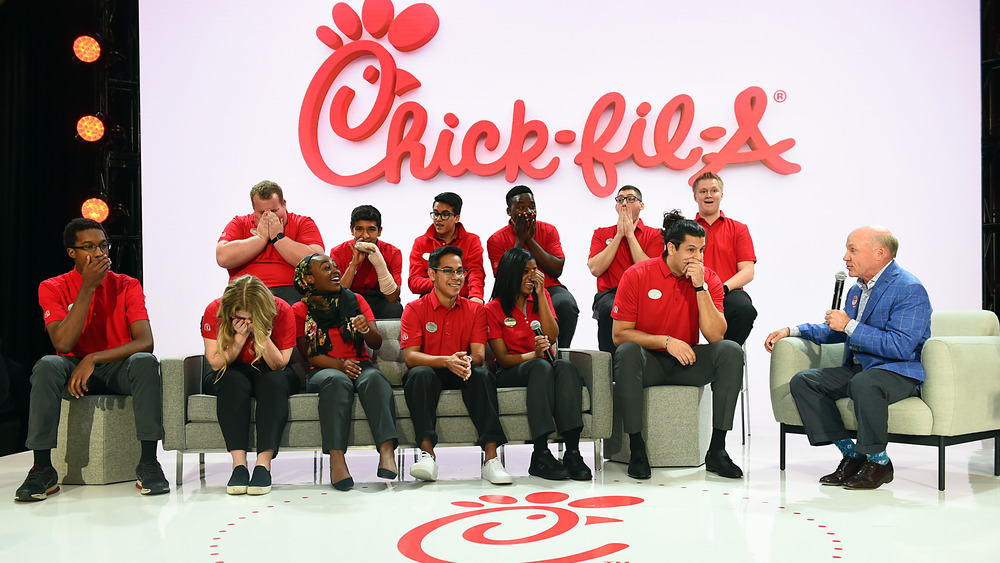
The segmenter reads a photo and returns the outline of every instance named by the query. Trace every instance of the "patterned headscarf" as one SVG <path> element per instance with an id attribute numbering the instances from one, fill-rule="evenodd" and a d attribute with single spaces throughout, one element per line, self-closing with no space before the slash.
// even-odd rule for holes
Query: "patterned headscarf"
<path id="1" fill-rule="evenodd" d="M 322 255 L 317 253 L 304 257 L 295 268 L 294 284 L 297 291 L 303 295 L 302 301 L 307 307 L 305 326 L 305 333 L 308 343 L 308 356 L 326 355 L 333 347 L 327 335 L 331 329 L 336 329 L 345 343 L 353 344 L 358 356 L 362 355 L 365 345 L 363 336 L 355 330 L 350 319 L 361 313 L 357 298 L 350 290 L 344 288 L 334 293 L 317 291 L 314 285 L 307 282 L 305 277 L 311 275 L 311 261 Z"/>

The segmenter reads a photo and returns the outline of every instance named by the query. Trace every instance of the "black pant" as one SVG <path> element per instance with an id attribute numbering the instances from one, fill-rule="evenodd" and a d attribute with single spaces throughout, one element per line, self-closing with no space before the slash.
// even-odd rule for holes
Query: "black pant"
<path id="1" fill-rule="evenodd" d="M 750 296 L 742 289 L 730 290 L 725 296 L 723 303 L 725 318 L 727 322 L 727 329 L 724 338 L 735 342 L 741 346 L 745 343 L 753 327 L 754 322 L 757 316 L 757 312 L 752 303 Z"/>
<path id="2" fill-rule="evenodd" d="M 279 370 L 272 370 L 262 361 L 255 365 L 236 363 L 229 365 L 217 382 L 218 372 L 209 375 L 208 392 L 217 396 L 217 415 L 228 451 L 249 450 L 250 434 L 250 398 L 256 398 L 255 420 L 257 437 L 257 453 L 273 450 L 276 458 L 279 444 L 289 413 L 288 399 L 291 394 L 298 392 L 299 378 L 290 367 Z"/>
<path id="3" fill-rule="evenodd" d="M 711 383 L 713 404 L 713 428 L 727 431 L 732 429 L 736 405 L 742 386 L 744 358 L 742 349 L 732 341 L 721 340 L 710 344 L 692 346 L 696 356 L 695 364 L 684 366 L 666 351 L 648 351 L 634 342 L 626 342 L 619 347 L 614 358 L 614 380 L 615 408 L 622 408 L 623 431 L 629 434 L 641 432 L 643 416 L 643 388 L 656 385 L 679 385 L 700 386 Z"/>
<path id="4" fill-rule="evenodd" d="M 561 434 L 582 428 L 582 397 L 583 381 L 575 366 L 565 359 L 557 359 L 554 366 L 543 358 L 536 358 L 509 368 L 499 368 L 496 378 L 498 387 L 527 387 L 527 405 L 529 429 L 533 441 L 547 436 L 557 429 Z"/>
<path id="5" fill-rule="evenodd" d="M 420 444 L 424 438 L 430 438 L 432 445 L 437 445 L 438 437 L 436 432 L 437 408 L 441 391 L 445 389 L 461 389 L 463 399 L 479 435 L 477 444 L 482 447 L 494 441 L 498 446 L 506 443 L 507 439 L 500 424 L 498 402 L 494 376 L 483 367 L 474 367 L 468 380 L 463 380 L 446 368 L 437 369 L 426 366 L 417 366 L 409 369 L 403 377 L 404 395 L 412 420 L 417 444 Z"/>
<path id="6" fill-rule="evenodd" d="M 617 287 L 601 292 L 595 295 L 593 306 L 593 318 L 597 320 L 598 328 L 598 345 L 599 350 L 614 354 L 617 348 L 613 340 L 613 320 L 611 317 L 611 313 L 617 291 Z"/>
<path id="7" fill-rule="evenodd" d="M 558 320 L 559 331 L 558 342 L 558 348 L 569 348 L 573 339 L 578 321 L 579 313 L 579 309 L 576 300 L 564 285 L 547 287 L 551 298 L 554 312 Z"/>
<path id="8" fill-rule="evenodd" d="M 811 445 L 825 445 L 849 437 L 835 401 L 849 396 L 853 401 L 858 426 L 856 451 L 861 454 L 877 453 L 886 449 L 888 438 L 888 405 L 906 398 L 918 395 L 919 381 L 887 370 L 879 369 L 862 370 L 860 365 L 855 366 L 812 369 L 797 373 L 790 381 L 790 390 Z"/>
<path id="9" fill-rule="evenodd" d="M 154 441 L 163 439 L 162 412 L 162 388 L 158 361 L 151 353 L 135 353 L 122 361 L 96 365 L 93 373 L 87 383 L 89 389 L 87 394 L 111 394 L 132 395 L 137 437 L 141 441 Z M 34 366 L 31 378 L 31 384 L 27 448 L 34 450 L 46 450 L 56 448 L 62 398 L 73 400 L 66 386 L 70 376 L 81 360 L 74 357 L 49 355 L 42 358 Z"/>
<path id="10" fill-rule="evenodd" d="M 392 302 L 388 300 L 378 287 L 362 294 L 365 299 L 368 303 L 376 319 L 400 319 L 403 311 L 403 305 L 399 300 Z"/>

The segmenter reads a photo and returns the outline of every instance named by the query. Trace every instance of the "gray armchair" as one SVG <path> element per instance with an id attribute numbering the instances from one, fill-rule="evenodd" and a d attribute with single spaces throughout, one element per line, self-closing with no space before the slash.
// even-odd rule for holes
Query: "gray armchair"
<path id="1" fill-rule="evenodd" d="M 1000 475 L 1000 326 L 996 315 L 989 311 L 939 311 L 932 314 L 931 337 L 923 347 L 921 361 L 927 375 L 919 397 L 911 397 L 889 406 L 889 442 L 935 446 L 938 450 L 938 489 L 945 490 L 945 446 L 990 438 L 994 439 L 994 475 Z M 785 469 L 785 439 L 787 433 L 804 434 L 802 422 L 790 393 L 789 380 L 798 372 L 807 369 L 841 365 L 844 354 L 844 344 L 818 345 L 800 338 L 788 337 L 777 342 L 772 353 L 770 367 L 771 403 L 775 419 L 780 425 L 780 470 Z M 853 402 L 846 398 L 836 402 L 847 429 L 857 431 Z"/>

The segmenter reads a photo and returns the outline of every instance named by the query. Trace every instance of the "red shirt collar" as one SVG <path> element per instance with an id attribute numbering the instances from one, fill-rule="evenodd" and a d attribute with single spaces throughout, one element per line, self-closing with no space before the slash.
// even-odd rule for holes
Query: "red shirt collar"
<path id="1" fill-rule="evenodd" d="M 446 244 L 454 245 L 457 242 L 463 239 L 467 231 L 465 229 L 461 222 L 456 223 L 455 233 L 451 242 Z M 437 234 L 433 222 L 425 233 L 425 236 L 444 242 Z"/>
<path id="2" fill-rule="evenodd" d="M 437 309 L 440 308 L 445 309 L 445 306 L 441 303 L 436 294 L 436 292 L 433 288 L 429 293 L 432 306 L 433 309 Z M 457 296 L 456 300 L 453 308 L 458 308 L 461 306 L 462 298 L 461 296 Z"/>

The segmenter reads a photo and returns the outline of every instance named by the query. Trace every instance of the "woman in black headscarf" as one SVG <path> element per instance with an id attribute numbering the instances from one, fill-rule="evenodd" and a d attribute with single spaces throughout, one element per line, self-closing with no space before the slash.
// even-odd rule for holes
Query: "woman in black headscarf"
<path id="1" fill-rule="evenodd" d="M 299 338 L 299 346 L 309 363 L 317 368 L 307 376 L 306 391 L 319 393 L 319 413 L 324 451 L 330 453 L 331 481 L 334 488 L 346 491 L 353 487 L 354 482 L 347 467 L 345 456 L 348 443 L 354 392 L 359 396 L 380 455 L 377 473 L 379 478 L 392 479 L 396 477 L 395 449 L 398 443 L 393 406 L 392 389 L 384 374 L 374 366 L 366 348 L 379 349 L 382 343 L 372 312 L 364 298 L 340 286 L 340 272 L 335 262 L 328 256 L 314 253 L 302 259 L 296 268 L 295 286 L 304 298 L 292 307 L 304 335 Z"/>

